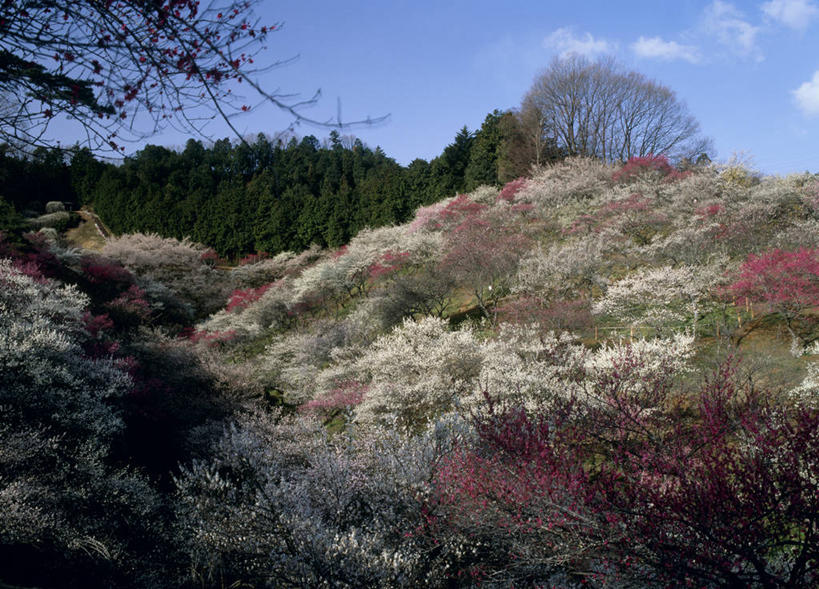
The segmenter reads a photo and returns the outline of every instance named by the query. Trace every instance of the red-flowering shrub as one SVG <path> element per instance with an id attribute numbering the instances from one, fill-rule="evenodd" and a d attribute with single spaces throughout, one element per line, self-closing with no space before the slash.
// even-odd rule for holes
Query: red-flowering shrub
<path id="1" fill-rule="evenodd" d="M 418 209 L 415 219 L 410 226 L 411 231 L 416 231 L 420 229 L 437 230 L 454 226 L 471 216 L 479 215 L 487 209 L 487 205 L 474 202 L 465 194 L 461 194 L 443 206 L 439 203 Z"/>
<path id="2" fill-rule="evenodd" d="M 634 156 L 630 158 L 623 167 L 612 175 L 612 179 L 616 182 L 628 182 L 646 173 L 657 173 L 664 181 L 669 182 L 683 178 L 690 174 L 690 172 L 680 172 L 670 164 L 666 156 L 662 155 L 650 155 L 640 157 Z"/>
<path id="3" fill-rule="evenodd" d="M 520 177 L 505 184 L 497 197 L 497 201 L 504 200 L 511 203 L 514 199 L 515 195 L 528 184 L 528 179 L 524 177 Z"/>
<path id="4" fill-rule="evenodd" d="M 272 287 L 276 283 L 270 283 L 257 288 L 239 289 L 234 290 L 229 299 L 226 309 L 229 313 L 235 309 L 245 309 L 253 303 L 260 299 L 263 294 Z"/>
<path id="5" fill-rule="evenodd" d="M 193 343 L 198 343 L 202 342 L 211 347 L 233 340 L 237 336 L 236 332 L 232 330 L 220 332 L 216 331 L 212 332 L 199 330 L 190 327 L 182 330 L 179 337 L 187 339 Z"/>
<path id="6" fill-rule="evenodd" d="M 226 262 L 212 249 L 208 249 L 202 253 L 200 257 L 201 262 L 210 267 L 213 267 L 218 265 L 222 265 Z"/>
<path id="7" fill-rule="evenodd" d="M 392 273 L 400 269 L 406 265 L 409 260 L 410 252 L 400 252 L 396 253 L 389 251 L 382 255 L 379 259 L 368 267 L 368 273 L 370 278 L 378 278 Z"/>
<path id="8" fill-rule="evenodd" d="M 445 206 L 440 212 L 438 216 L 441 221 L 450 224 L 457 223 L 468 217 L 479 214 L 487 209 L 487 206 L 473 201 L 465 194 L 460 194 Z"/>
<path id="9" fill-rule="evenodd" d="M 114 299 L 108 302 L 105 306 L 111 314 L 116 325 L 122 327 L 129 327 L 143 322 L 149 319 L 151 315 L 151 307 L 145 297 L 145 292 L 136 285 L 132 285 Z"/>
<path id="10" fill-rule="evenodd" d="M 336 251 L 332 252 L 331 257 L 332 259 L 336 259 L 341 257 L 345 255 L 348 251 L 348 246 L 346 245 L 342 245 L 344 246 L 339 247 Z"/>
<path id="11" fill-rule="evenodd" d="M 253 254 L 249 254 L 242 258 L 238 261 L 238 265 L 242 266 L 250 264 L 254 264 L 265 259 L 269 258 L 269 253 L 262 251 Z"/>
<path id="12" fill-rule="evenodd" d="M 90 338 L 83 343 L 83 349 L 88 356 L 92 358 L 109 358 L 115 355 L 120 349 L 120 343 L 111 337 L 113 331 L 115 326 L 108 314 L 94 315 L 90 312 L 85 312 L 82 317 L 83 325 Z"/>
<path id="13" fill-rule="evenodd" d="M 19 268 L 28 275 L 38 280 L 44 277 L 54 278 L 60 275 L 61 265 L 55 255 L 51 253 L 47 239 L 41 232 L 28 232 L 22 235 L 28 244 L 28 248 L 11 248 L 10 257 L 19 262 Z"/>
<path id="14" fill-rule="evenodd" d="M 718 202 L 695 209 L 695 214 L 702 220 L 709 219 L 719 214 L 724 211 L 724 206 Z"/>
<path id="15" fill-rule="evenodd" d="M 630 403 L 621 393 L 629 378 L 627 365 L 592 389 L 600 403 L 568 402 L 561 408 L 536 415 L 516 408 L 493 408 L 475 418 L 478 446 L 463 446 L 441 465 L 435 484 L 442 522 L 433 533 L 443 536 L 455 530 L 490 550 L 475 563 L 523 582 L 532 571 L 560 563 L 582 571 L 596 570 L 604 576 L 652 586 L 799 587 L 816 586 L 819 574 L 819 410 L 776 406 L 750 386 L 737 387 L 732 366 L 726 363 L 703 388 L 688 415 L 662 404 L 643 407 L 646 397 Z M 669 392 L 659 377 L 657 392 Z M 470 572 L 472 562 L 460 565 Z"/>
<path id="16" fill-rule="evenodd" d="M 325 396 L 311 400 L 301 407 L 301 411 L 327 414 L 328 413 L 332 414 L 340 410 L 347 410 L 361 403 L 369 387 L 367 384 L 356 381 L 342 381 Z"/>
<path id="17" fill-rule="evenodd" d="M 119 264 L 111 260 L 96 256 L 86 256 L 81 263 L 83 274 L 94 284 L 110 284 L 115 283 L 121 285 L 133 284 L 133 276 L 129 271 Z"/>
<path id="18" fill-rule="evenodd" d="M 113 329 L 114 325 L 108 314 L 94 315 L 89 312 L 85 312 L 82 317 L 85 329 L 89 333 L 92 338 L 97 339 L 106 332 Z"/>
<path id="19" fill-rule="evenodd" d="M 40 269 L 40 265 L 33 261 L 28 260 L 27 256 L 11 258 L 13 267 L 23 274 L 30 277 L 36 282 L 40 284 L 48 284 L 49 280 Z"/>

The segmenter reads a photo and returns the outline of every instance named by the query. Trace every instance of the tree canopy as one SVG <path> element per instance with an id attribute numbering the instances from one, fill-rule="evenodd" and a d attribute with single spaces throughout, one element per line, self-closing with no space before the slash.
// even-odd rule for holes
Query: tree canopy
<path id="1" fill-rule="evenodd" d="M 699 124 L 672 90 L 634 71 L 625 71 L 611 58 L 602 58 L 593 62 L 582 56 L 572 55 L 555 59 L 535 80 L 523 101 L 522 111 L 540 133 L 545 142 L 553 141 L 566 155 L 597 157 L 606 161 L 626 161 L 630 158 L 664 154 L 675 160 L 684 157 L 693 159 L 710 149 L 710 141 L 701 135 Z"/>

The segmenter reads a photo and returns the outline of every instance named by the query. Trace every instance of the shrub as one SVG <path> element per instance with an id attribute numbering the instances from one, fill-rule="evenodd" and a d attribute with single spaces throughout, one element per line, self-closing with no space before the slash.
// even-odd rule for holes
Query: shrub
<path id="1" fill-rule="evenodd" d="M 670 164 L 666 156 L 650 154 L 642 157 L 636 156 L 631 157 L 623 166 L 623 167 L 612 175 L 612 180 L 616 182 L 628 182 L 644 175 L 657 175 L 666 182 L 674 181 L 686 177 L 689 173 L 679 171 Z"/>
<path id="2" fill-rule="evenodd" d="M 528 178 L 521 177 L 506 183 L 500 192 L 497 197 L 497 201 L 503 200 L 509 202 L 513 201 L 518 193 L 528 185 Z"/>
<path id="3" fill-rule="evenodd" d="M 59 231 L 64 231 L 68 226 L 71 220 L 71 215 L 67 212 L 61 211 L 46 214 L 38 217 L 26 220 L 27 225 L 35 229 L 47 227 L 53 228 Z"/>
<path id="4" fill-rule="evenodd" d="M 45 206 L 45 212 L 48 214 L 60 212 L 65 212 L 65 205 L 60 201 L 48 201 Z"/>
<path id="5" fill-rule="evenodd" d="M 115 285 L 118 287 L 130 285 L 134 282 L 134 276 L 120 264 L 111 260 L 97 256 L 87 256 L 81 261 L 83 274 L 93 283 L 99 285 Z"/>
<path id="6" fill-rule="evenodd" d="M 272 283 L 255 288 L 234 290 L 229 299 L 226 309 L 229 312 L 239 309 L 241 310 L 245 309 L 253 303 L 259 300 L 266 291 L 272 286 Z"/>

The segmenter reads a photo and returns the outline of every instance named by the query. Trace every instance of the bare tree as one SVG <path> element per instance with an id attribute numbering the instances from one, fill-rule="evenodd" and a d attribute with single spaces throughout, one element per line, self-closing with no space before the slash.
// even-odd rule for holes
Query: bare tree
<path id="1" fill-rule="evenodd" d="M 284 62 L 263 58 L 266 38 L 281 27 L 278 23 L 260 23 L 251 10 L 260 0 L 71 0 L 9 0 L 0 2 L 0 94 L 4 98 L 0 112 L 0 140 L 24 148 L 50 144 L 46 130 L 58 114 L 78 122 L 86 132 L 83 143 L 92 148 L 123 151 L 121 140 L 142 138 L 168 126 L 201 135 L 203 126 L 212 119 L 222 119 L 241 138 L 231 121 L 233 116 L 247 111 L 260 103 L 271 103 L 289 113 L 294 120 L 343 127 L 340 114 L 322 122 L 303 116 L 301 107 L 314 103 L 319 94 L 303 100 L 262 87 L 257 75 Z"/>
<path id="2" fill-rule="evenodd" d="M 701 135 L 698 123 L 672 90 L 636 72 L 626 72 L 611 58 L 602 58 L 593 62 L 581 55 L 555 59 L 548 68 L 538 75 L 523 101 L 522 112 L 529 112 L 528 118 L 538 122 L 542 139 L 554 141 L 566 154 L 597 157 L 607 161 L 625 161 L 631 157 L 663 154 L 673 159 L 694 158 L 711 148 L 710 141 Z"/>

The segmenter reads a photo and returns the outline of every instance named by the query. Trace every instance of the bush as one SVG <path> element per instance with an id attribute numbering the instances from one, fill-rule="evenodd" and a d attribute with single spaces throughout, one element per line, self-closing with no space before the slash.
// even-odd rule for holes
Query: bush
<path id="1" fill-rule="evenodd" d="M 48 201 L 45 206 L 45 212 L 48 214 L 60 212 L 66 212 L 65 205 L 60 201 Z"/>
<path id="2" fill-rule="evenodd" d="M 657 176 L 666 182 L 671 182 L 686 177 L 689 173 L 679 171 L 670 164 L 666 156 L 650 154 L 642 157 L 633 156 L 625 163 L 623 167 L 612 175 L 612 179 L 616 182 L 629 182 L 634 180 L 641 176 L 648 175 L 653 175 Z"/>
<path id="3" fill-rule="evenodd" d="M 45 227 L 53 228 L 61 232 L 67 229 L 71 220 L 71 215 L 67 212 L 61 211 L 47 214 L 31 219 L 27 219 L 26 222 L 28 226 L 34 229 L 39 229 Z"/>

